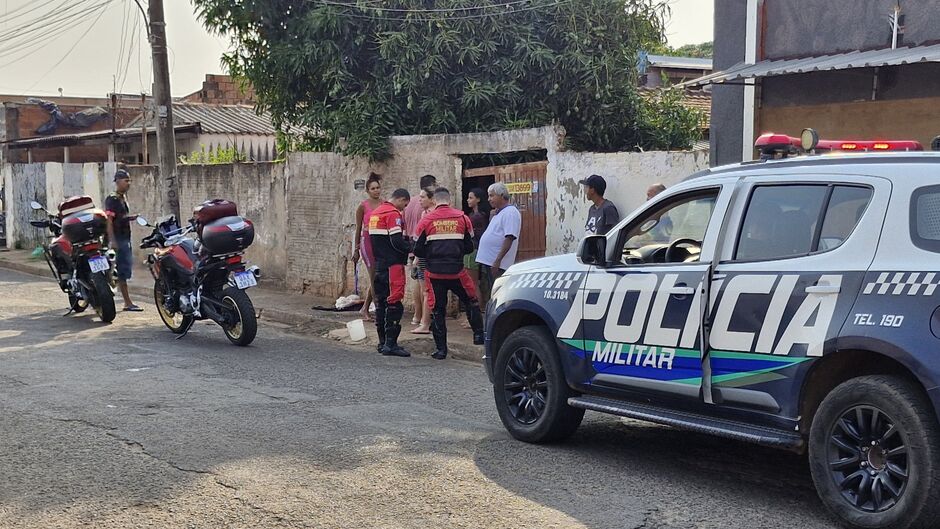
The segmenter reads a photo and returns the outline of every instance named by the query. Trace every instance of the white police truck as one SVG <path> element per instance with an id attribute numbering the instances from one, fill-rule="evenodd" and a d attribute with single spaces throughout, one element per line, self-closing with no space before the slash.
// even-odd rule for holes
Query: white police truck
<path id="1" fill-rule="evenodd" d="M 813 478 L 821 500 L 851 528 L 940 528 L 940 152 L 922 152 L 917 142 L 824 142 L 809 128 L 800 139 L 770 134 L 758 139 L 763 160 L 703 171 L 650 200 L 606 235 L 585 237 L 576 255 L 549 257 L 517 264 L 495 282 L 487 312 L 485 362 L 501 421 L 516 439 L 534 443 L 558 441 L 575 432 L 586 409 L 808 454 Z M 795 152 L 828 154 L 793 157 Z"/>

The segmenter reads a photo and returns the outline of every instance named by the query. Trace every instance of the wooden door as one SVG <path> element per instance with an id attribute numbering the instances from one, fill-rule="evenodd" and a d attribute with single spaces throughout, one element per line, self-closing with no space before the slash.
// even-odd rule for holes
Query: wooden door
<path id="1" fill-rule="evenodd" d="M 504 183 L 510 191 L 512 203 L 519 209 L 522 219 L 522 226 L 516 262 L 544 256 L 546 247 L 546 193 L 545 184 L 547 168 L 547 161 L 469 169 L 463 171 L 464 178 L 493 176 L 496 182 Z"/>

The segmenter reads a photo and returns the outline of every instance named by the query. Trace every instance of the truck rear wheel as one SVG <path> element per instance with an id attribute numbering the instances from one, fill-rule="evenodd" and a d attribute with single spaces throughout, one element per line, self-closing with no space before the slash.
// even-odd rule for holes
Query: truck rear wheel
<path id="1" fill-rule="evenodd" d="M 851 527 L 871 529 L 899 529 L 932 528 L 940 525 L 940 430 L 927 397 L 914 383 L 899 377 L 878 375 L 855 378 L 840 384 L 823 400 L 812 422 L 809 439 L 809 462 L 818 494 L 828 508 Z"/>
<path id="2" fill-rule="evenodd" d="M 501 421 L 512 436 L 525 442 L 540 443 L 562 440 L 573 434 L 583 420 L 584 410 L 568 406 L 568 398 L 575 395 L 568 386 L 559 360 L 555 341 L 544 328 L 531 326 L 516 330 L 504 342 L 497 355 L 494 367 L 494 396 Z"/>

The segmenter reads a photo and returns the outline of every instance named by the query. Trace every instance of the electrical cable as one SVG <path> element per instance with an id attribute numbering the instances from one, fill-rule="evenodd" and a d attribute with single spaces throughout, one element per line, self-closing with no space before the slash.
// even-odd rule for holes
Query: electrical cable
<path id="1" fill-rule="evenodd" d="M 139 25 L 134 22 L 129 35 L 129 49 L 126 55 L 125 66 L 124 64 L 123 73 L 120 77 L 119 88 L 119 92 L 123 92 L 123 88 L 128 75 L 131 58 L 134 53 L 136 46 L 137 48 L 139 33 L 138 34 Z M 134 18 L 135 22 L 137 20 L 135 16 Z"/>
<path id="2" fill-rule="evenodd" d="M 62 58 L 51 67 L 35 82 L 26 90 L 27 92 L 31 90 L 45 78 L 50 73 L 69 57 L 73 51 L 77 48 L 78 44 L 82 41 L 95 26 L 107 9 L 102 9 L 94 20 L 75 42 Z M 109 5 L 113 0 L 108 0 Z"/>
<path id="3" fill-rule="evenodd" d="M 41 14 L 31 22 L 22 24 L 4 33 L 0 33 L 0 42 L 6 42 L 11 39 L 21 37 L 32 34 L 38 31 L 43 31 L 52 25 L 71 20 L 75 17 L 92 12 L 105 5 L 110 3 L 112 0 L 103 0 L 92 6 L 84 7 L 90 0 L 81 0 L 78 2 L 71 2 L 71 5 L 59 11 Z"/>
<path id="4" fill-rule="evenodd" d="M 122 66 L 124 62 L 124 57 L 128 48 L 126 40 L 129 36 L 127 30 L 128 24 L 129 22 L 128 17 L 130 5 L 128 0 L 123 0 L 123 15 L 120 35 L 119 39 L 118 52 L 115 70 L 114 83 L 116 86 L 120 78 Z M 117 90 L 115 85 L 112 89 Z"/>
<path id="5" fill-rule="evenodd" d="M 53 28 L 46 34 L 41 35 L 36 38 L 26 42 L 18 44 L 10 48 L 0 51 L 0 58 L 18 54 L 19 55 L 0 65 L 0 67 L 6 67 L 31 57 L 35 49 L 48 46 L 51 43 L 63 37 L 66 33 L 58 30 L 66 26 L 74 27 L 79 26 L 86 21 L 90 19 L 97 13 L 103 13 L 106 8 L 106 4 L 101 6 L 94 11 L 89 11 L 79 16 L 78 18 L 59 25 Z"/>

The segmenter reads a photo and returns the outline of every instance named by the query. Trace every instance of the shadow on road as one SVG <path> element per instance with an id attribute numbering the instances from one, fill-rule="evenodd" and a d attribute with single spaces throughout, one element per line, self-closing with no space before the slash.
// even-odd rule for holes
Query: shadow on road
<path id="1" fill-rule="evenodd" d="M 588 423 L 589 414 L 579 431 L 566 443 L 553 445 L 530 445 L 502 436 L 493 436 L 478 444 L 474 462 L 485 476 L 516 494 L 565 513 L 591 527 L 606 528 L 612 516 L 620 513 L 625 522 L 623 527 L 653 527 L 664 529 L 699 527 L 837 527 L 834 520 L 818 501 L 804 456 L 640 422 L 594 416 Z M 508 452 L 519 453 L 517 458 L 501 457 Z"/>

